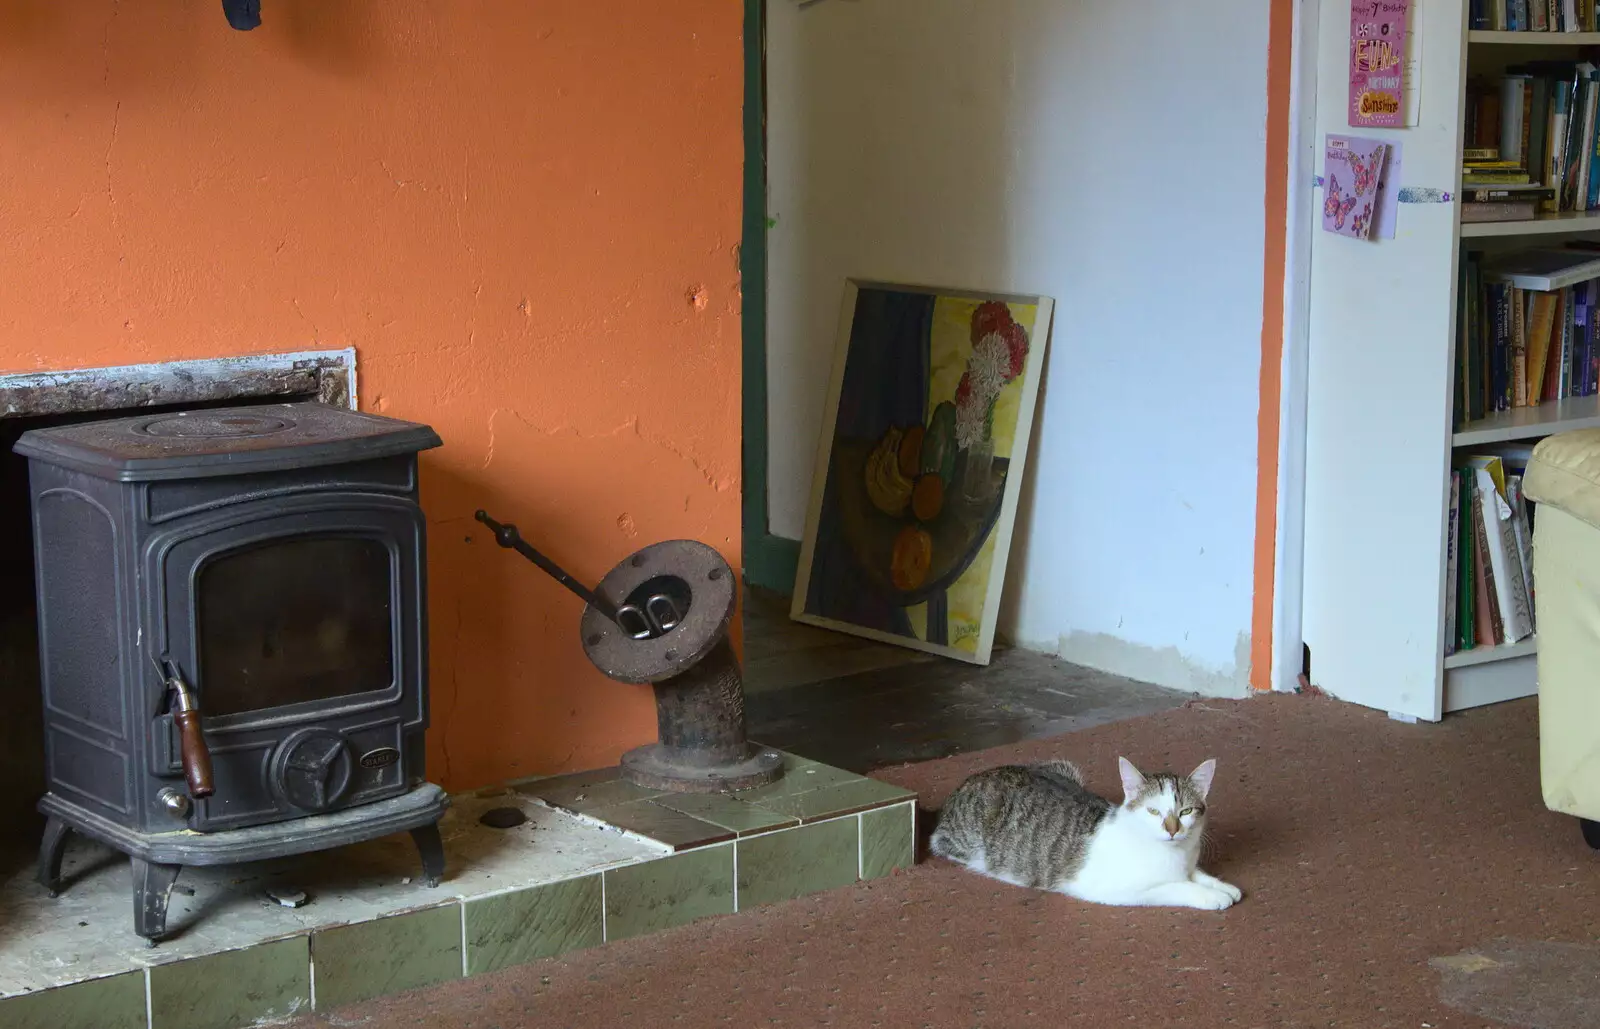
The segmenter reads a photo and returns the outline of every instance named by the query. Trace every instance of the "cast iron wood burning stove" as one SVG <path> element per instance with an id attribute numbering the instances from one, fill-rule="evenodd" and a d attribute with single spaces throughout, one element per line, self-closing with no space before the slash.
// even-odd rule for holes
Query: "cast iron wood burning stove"
<path id="1" fill-rule="evenodd" d="M 37 877 L 53 894 L 60 889 L 62 853 L 70 831 L 101 841 L 131 857 L 136 933 L 153 942 L 165 935 L 168 896 L 181 867 L 253 861 L 330 848 L 408 829 L 421 852 L 425 882 L 437 886 L 444 862 L 437 823 L 449 803 L 441 788 L 425 781 L 426 677 L 425 523 L 418 501 L 418 452 L 441 444 L 429 427 L 310 402 L 126 417 L 31 431 L 14 448 L 29 459 L 49 791 L 38 805 L 47 818 Z"/>

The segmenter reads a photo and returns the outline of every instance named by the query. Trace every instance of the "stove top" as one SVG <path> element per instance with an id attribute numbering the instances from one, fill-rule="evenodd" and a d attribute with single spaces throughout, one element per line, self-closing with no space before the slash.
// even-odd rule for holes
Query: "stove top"
<path id="1" fill-rule="evenodd" d="M 20 454 L 110 480 L 129 482 L 229 475 L 336 464 L 412 453 L 442 445 L 431 427 L 312 402 L 299 403 L 149 414 L 35 430 L 23 434 L 14 449 Z"/>

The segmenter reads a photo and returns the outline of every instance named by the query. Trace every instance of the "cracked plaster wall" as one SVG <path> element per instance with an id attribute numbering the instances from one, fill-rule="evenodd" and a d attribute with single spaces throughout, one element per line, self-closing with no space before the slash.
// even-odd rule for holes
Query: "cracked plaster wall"
<path id="1" fill-rule="evenodd" d="M 741 169 L 742 7 L 728 0 L 627 7 L 580 0 L 486 4 L 415 0 L 268 0 L 261 29 L 234 33 L 214 1 L 0 0 L 0 372 L 69 368 L 313 348 L 356 346 L 362 408 L 433 424 L 446 446 L 425 457 L 423 486 L 429 519 L 434 778 L 460 789 L 506 777 L 604 765 L 656 732 L 649 690 L 610 683 L 579 652 L 577 602 L 529 564 L 496 548 L 470 517 L 481 506 L 508 520 L 575 574 L 594 580 L 633 549 L 662 538 L 693 537 L 717 546 L 736 567 L 739 553 L 739 245 Z"/>

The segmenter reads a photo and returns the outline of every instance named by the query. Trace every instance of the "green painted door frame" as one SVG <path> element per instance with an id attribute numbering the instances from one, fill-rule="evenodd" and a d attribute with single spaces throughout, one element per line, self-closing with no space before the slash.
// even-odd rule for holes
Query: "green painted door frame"
<path id="1" fill-rule="evenodd" d="M 799 555 L 799 541 L 772 535 L 768 525 L 768 420 L 766 322 L 767 298 L 767 231 L 765 141 L 765 0 L 745 0 L 745 71 L 743 128 L 745 147 L 742 238 L 740 257 L 742 304 L 742 467 L 743 501 L 742 514 L 744 575 L 747 583 L 789 594 L 793 591 Z"/>

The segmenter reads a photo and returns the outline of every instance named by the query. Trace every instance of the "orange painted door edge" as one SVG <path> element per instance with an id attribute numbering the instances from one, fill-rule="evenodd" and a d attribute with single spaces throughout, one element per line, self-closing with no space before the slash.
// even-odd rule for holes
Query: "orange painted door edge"
<path id="1" fill-rule="evenodd" d="M 1291 78 L 1293 37 L 1293 0 L 1272 0 L 1269 19 L 1266 128 L 1261 353 L 1258 418 L 1258 449 L 1249 683 L 1257 691 L 1271 690 L 1279 460 L 1281 378 L 1284 337 L 1284 298 L 1287 238 Z"/>

